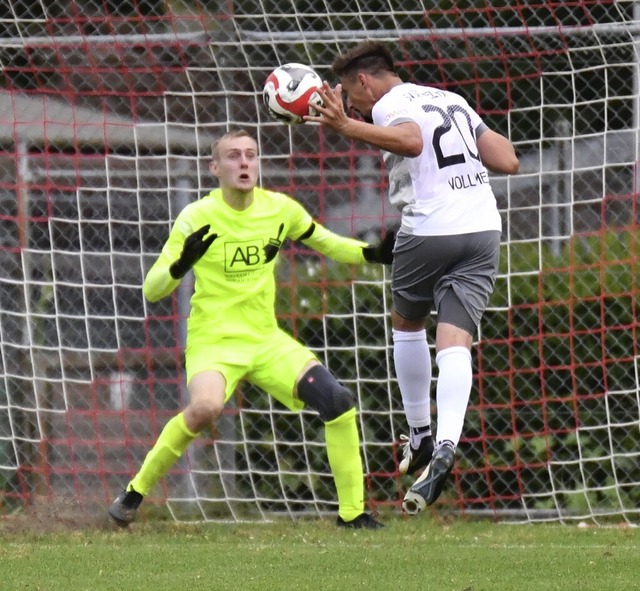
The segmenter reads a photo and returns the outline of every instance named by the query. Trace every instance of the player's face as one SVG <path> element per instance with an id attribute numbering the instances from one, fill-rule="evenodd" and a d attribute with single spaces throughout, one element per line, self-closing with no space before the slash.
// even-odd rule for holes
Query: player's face
<path id="1" fill-rule="evenodd" d="M 373 107 L 377 101 L 374 97 L 374 94 L 370 85 L 369 75 L 363 73 L 359 73 L 353 77 L 342 77 L 341 80 L 343 94 L 346 95 L 346 110 L 352 109 L 358 112 L 362 116 L 365 121 L 372 122 L 371 112 Z"/>
<path id="2" fill-rule="evenodd" d="M 210 172 L 219 179 L 220 188 L 231 189 L 250 192 L 257 184 L 259 166 L 257 145 L 253 138 L 248 137 L 224 138 L 218 145 L 217 155 L 210 164 Z"/>

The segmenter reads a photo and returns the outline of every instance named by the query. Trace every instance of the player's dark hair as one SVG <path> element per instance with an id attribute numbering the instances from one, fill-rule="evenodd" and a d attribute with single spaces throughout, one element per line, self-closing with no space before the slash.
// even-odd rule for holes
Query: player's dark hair
<path id="1" fill-rule="evenodd" d="M 385 72 L 396 73 L 394 62 L 391 52 L 385 44 L 377 41 L 369 40 L 360 43 L 348 51 L 336 57 L 331 68 L 338 77 L 349 77 L 359 72 L 363 71 L 375 76 Z"/>
<path id="2" fill-rule="evenodd" d="M 218 152 L 218 148 L 220 144 L 223 140 L 229 139 L 233 139 L 243 137 L 248 137 L 253 139 L 253 136 L 247 131 L 243 129 L 234 129 L 227 132 L 212 143 L 211 150 L 212 159 L 216 159 L 219 155 Z"/>

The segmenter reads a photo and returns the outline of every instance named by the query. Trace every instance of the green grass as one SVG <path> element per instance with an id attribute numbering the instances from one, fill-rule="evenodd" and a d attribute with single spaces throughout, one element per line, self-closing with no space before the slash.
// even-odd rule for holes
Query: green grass
<path id="1" fill-rule="evenodd" d="M 429 514 L 413 518 L 386 518 L 387 527 L 380 531 L 337 530 L 331 521 L 286 521 L 267 524 L 217 524 L 183 525 L 169 523 L 135 524 L 128 531 L 97 527 L 68 531 L 21 531 L 8 520 L 0 523 L 0 589 L 8 591 L 220 591 L 228 590 L 255 591 L 379 590 L 426 591 L 512 591 L 637 589 L 637 567 L 640 550 L 640 534 L 637 529 L 588 527 L 583 529 L 570 525 L 509 525 L 481 522 L 435 523 Z"/>

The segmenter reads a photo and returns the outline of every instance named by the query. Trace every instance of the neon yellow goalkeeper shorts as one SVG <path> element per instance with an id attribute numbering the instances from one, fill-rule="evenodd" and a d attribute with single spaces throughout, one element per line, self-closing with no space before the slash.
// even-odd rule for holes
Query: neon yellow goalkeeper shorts
<path id="1" fill-rule="evenodd" d="M 317 358 L 312 351 L 278 328 L 267 338 L 258 342 L 229 338 L 224 338 L 214 344 L 208 345 L 201 343 L 187 347 L 185 354 L 187 381 L 187 385 L 193 376 L 200 372 L 213 370 L 219 371 L 226 379 L 225 402 L 233 395 L 240 380 L 244 379 L 254 384 L 275 398 L 290 410 L 301 410 L 305 405 L 294 394 L 296 380 L 307 363 Z"/>

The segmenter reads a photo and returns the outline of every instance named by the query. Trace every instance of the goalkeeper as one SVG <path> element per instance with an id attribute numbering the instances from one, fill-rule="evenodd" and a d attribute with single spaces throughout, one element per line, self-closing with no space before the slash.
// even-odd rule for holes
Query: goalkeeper
<path id="1" fill-rule="evenodd" d="M 289 196 L 257 187 L 259 160 L 256 140 L 242 129 L 224 134 L 213 146 L 210 172 L 219 180 L 219 188 L 186 207 L 178 216 L 160 255 L 145 277 L 144 295 L 152 303 L 172 293 L 189 270 L 194 268 L 195 286 L 187 328 L 187 342 L 185 354 L 189 402 L 184 410 L 168 421 L 138 472 L 109 508 L 109 515 L 119 526 L 126 526 L 135 519 L 140 504 L 158 481 L 174 464 L 200 432 L 213 424 L 241 380 L 246 379 L 271 395 L 291 410 L 310 408 L 318 412 L 324 424 L 328 460 L 337 490 L 338 504 L 337 526 L 374 529 L 383 525 L 364 511 L 364 478 L 353 396 L 317 359 L 313 353 L 278 327 L 274 309 L 275 293 L 275 260 L 285 238 L 299 240 L 324 255 L 343 263 L 391 263 L 393 236 L 390 232 L 376 247 L 332 233 L 314 221 L 306 210 Z"/>

